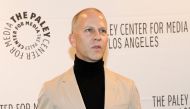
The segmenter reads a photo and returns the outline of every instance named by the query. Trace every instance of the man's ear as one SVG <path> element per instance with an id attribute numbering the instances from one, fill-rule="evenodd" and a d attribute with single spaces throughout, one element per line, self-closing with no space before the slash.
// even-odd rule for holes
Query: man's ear
<path id="1" fill-rule="evenodd" d="M 71 46 L 75 48 L 76 46 L 76 41 L 75 37 L 73 33 L 72 32 L 69 36 L 69 38 L 70 44 L 73 45 Z"/>

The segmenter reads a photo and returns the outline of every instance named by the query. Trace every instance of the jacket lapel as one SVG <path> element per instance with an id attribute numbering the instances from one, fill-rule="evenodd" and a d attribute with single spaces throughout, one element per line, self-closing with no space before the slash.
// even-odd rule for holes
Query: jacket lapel
<path id="1" fill-rule="evenodd" d="M 109 72 L 109 70 L 105 68 L 105 104 L 104 108 L 106 109 L 110 109 L 115 102 L 116 101 L 114 101 L 116 97 L 115 94 L 117 93 L 113 86 L 115 85 L 115 82 L 113 81 L 115 81 L 113 76 L 111 72 L 110 70 Z"/>
<path id="2" fill-rule="evenodd" d="M 68 69 L 70 70 L 66 72 L 66 74 L 62 80 L 63 85 L 62 86 L 62 87 L 66 94 L 67 95 L 66 98 L 69 102 L 68 107 L 68 109 L 86 109 L 81 95 L 76 79 L 74 73 L 73 68 L 70 68 L 72 69 Z"/>
<path id="3" fill-rule="evenodd" d="M 71 69 L 73 68 L 69 69 L 69 71 L 65 72 L 65 76 L 62 79 L 62 83 L 63 83 L 62 87 L 65 92 L 67 96 L 66 95 L 66 100 L 70 102 L 69 103 L 68 106 L 65 106 L 69 108 L 67 109 L 86 109 L 85 106 L 84 102 L 83 101 L 82 96 L 79 89 L 74 73 L 73 69 Z M 115 82 L 113 74 L 109 70 L 105 68 L 105 104 L 104 109 L 108 109 L 112 107 L 113 104 L 115 104 L 115 100 L 116 98 L 115 93 L 116 95 L 117 91 L 113 86 L 115 85 Z"/>

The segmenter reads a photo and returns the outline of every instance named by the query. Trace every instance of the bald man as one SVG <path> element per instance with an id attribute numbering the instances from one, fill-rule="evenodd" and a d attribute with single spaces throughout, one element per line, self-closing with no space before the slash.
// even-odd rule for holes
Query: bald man
<path id="1" fill-rule="evenodd" d="M 45 83 L 41 91 L 38 101 L 38 109 L 141 109 L 140 100 L 139 94 L 133 81 L 129 79 L 111 71 L 104 67 L 104 63 L 103 58 L 106 48 L 108 39 L 107 30 L 107 22 L 105 17 L 103 13 L 99 10 L 95 8 L 86 8 L 77 13 L 73 18 L 71 32 L 69 36 L 69 40 L 72 46 L 76 51 L 75 57 L 74 64 L 70 69 L 61 75 Z"/>

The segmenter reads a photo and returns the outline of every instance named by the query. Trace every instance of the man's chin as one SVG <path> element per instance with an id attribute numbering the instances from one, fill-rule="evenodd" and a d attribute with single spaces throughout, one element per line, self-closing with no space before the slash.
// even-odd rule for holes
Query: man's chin
<path id="1" fill-rule="evenodd" d="M 101 60 L 103 57 L 102 55 L 100 56 L 94 56 L 90 59 L 94 62 Z"/>

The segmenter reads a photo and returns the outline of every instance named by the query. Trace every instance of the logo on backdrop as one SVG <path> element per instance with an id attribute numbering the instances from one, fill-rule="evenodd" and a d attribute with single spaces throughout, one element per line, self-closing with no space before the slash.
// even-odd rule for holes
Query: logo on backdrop
<path id="1" fill-rule="evenodd" d="M 8 48 L 9 51 L 15 58 L 27 60 L 33 60 L 39 57 L 45 53 L 49 47 L 51 34 L 49 26 L 48 26 L 46 21 L 39 15 L 33 12 L 23 11 L 25 12 L 19 12 L 10 17 L 8 21 L 6 22 L 5 23 L 3 30 L 3 39 L 5 47 Z"/>
<path id="2" fill-rule="evenodd" d="M 189 21 L 187 20 L 181 19 L 183 20 L 173 20 L 172 18 L 172 21 L 168 20 L 167 22 L 166 20 L 160 21 L 150 21 L 151 19 L 148 21 L 140 22 L 136 22 L 116 23 L 110 23 L 109 26 L 109 38 L 108 45 L 110 50 L 124 49 L 129 48 L 156 48 L 160 46 L 162 40 L 160 40 L 161 38 L 172 37 L 170 36 L 175 37 L 180 36 L 180 37 L 182 36 L 178 34 L 184 34 L 189 32 L 189 24 L 188 26 Z"/>
<path id="3" fill-rule="evenodd" d="M 182 93 L 180 94 L 175 94 L 161 95 L 157 96 L 157 95 L 152 96 L 152 102 L 155 109 L 162 109 L 164 108 L 169 109 L 167 108 L 176 109 L 190 109 L 190 103 L 189 94 L 187 93 Z"/>

